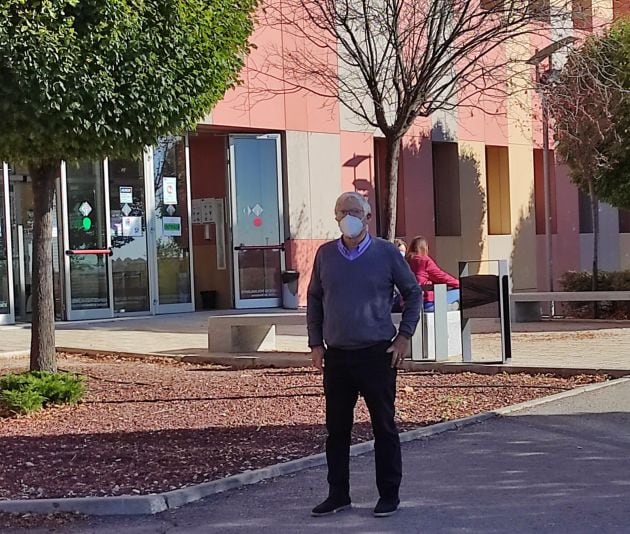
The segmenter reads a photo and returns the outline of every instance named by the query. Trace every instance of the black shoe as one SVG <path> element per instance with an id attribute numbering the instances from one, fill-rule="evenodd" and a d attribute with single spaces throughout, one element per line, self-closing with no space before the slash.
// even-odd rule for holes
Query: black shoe
<path id="1" fill-rule="evenodd" d="M 374 517 L 387 517 L 392 515 L 397 512 L 399 506 L 400 500 L 397 498 L 379 498 L 378 502 L 374 509 L 373 513 Z"/>
<path id="2" fill-rule="evenodd" d="M 318 517 L 330 515 L 341 511 L 347 509 L 351 507 L 351 501 L 349 497 L 343 498 L 338 498 L 328 497 L 327 499 L 317 506 L 311 510 L 311 515 L 314 517 Z"/>

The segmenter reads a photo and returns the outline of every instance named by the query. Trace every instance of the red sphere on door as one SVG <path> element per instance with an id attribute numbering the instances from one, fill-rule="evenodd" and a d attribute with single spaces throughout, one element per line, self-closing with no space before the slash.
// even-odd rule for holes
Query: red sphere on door
<path id="1" fill-rule="evenodd" d="M 253 222 L 254 226 L 259 227 L 261 227 L 263 223 L 263 221 L 261 217 L 255 217 L 253 220 Z"/>

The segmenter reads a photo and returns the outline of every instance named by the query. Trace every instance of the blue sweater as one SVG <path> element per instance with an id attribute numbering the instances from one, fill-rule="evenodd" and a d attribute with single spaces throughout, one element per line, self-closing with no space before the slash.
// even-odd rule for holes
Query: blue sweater
<path id="1" fill-rule="evenodd" d="M 397 334 L 391 318 L 392 295 L 395 285 L 403 297 L 405 306 L 398 332 L 409 338 L 413 335 L 418 321 L 421 307 L 421 290 L 407 263 L 398 250 L 391 242 L 374 237 L 367 250 L 355 260 L 351 261 L 345 258 L 338 249 L 336 241 L 326 243 L 317 250 L 307 296 L 307 319 L 309 343 L 311 347 L 325 344 L 330 347 L 345 349 L 360 349 L 385 341 L 391 341 Z"/>

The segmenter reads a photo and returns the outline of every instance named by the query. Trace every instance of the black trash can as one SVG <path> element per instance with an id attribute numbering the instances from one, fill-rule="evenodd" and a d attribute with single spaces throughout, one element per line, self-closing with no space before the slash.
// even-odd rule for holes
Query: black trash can
<path id="1" fill-rule="evenodd" d="M 204 291 L 200 291 L 200 295 L 202 304 L 202 309 L 206 310 L 211 309 L 216 309 L 217 291 L 213 290 L 206 290 Z"/>
<path id="2" fill-rule="evenodd" d="M 299 273 L 296 271 L 288 270 L 281 273 L 281 278 L 283 286 L 282 291 L 283 298 L 282 299 L 284 309 L 296 309 L 299 307 L 298 286 Z"/>

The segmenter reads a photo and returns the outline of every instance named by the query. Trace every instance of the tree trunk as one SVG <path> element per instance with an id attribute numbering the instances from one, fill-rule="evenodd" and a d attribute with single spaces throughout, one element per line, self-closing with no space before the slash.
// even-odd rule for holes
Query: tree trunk
<path id="1" fill-rule="evenodd" d="M 399 161 L 401 149 L 401 143 L 400 138 L 396 137 L 386 138 L 386 164 L 387 190 L 387 199 L 386 222 L 385 226 L 386 230 L 386 238 L 392 242 L 396 236 L 397 207 L 398 189 L 398 179 Z"/>
<path id="2" fill-rule="evenodd" d="M 592 278 L 591 291 L 598 291 L 598 253 L 599 231 L 599 202 L 596 196 L 592 179 L 589 182 L 589 192 L 593 229 L 593 247 L 592 270 Z M 598 311 L 599 307 L 597 302 L 594 302 L 594 318 L 598 318 Z"/>
<path id="3" fill-rule="evenodd" d="M 33 232 L 32 277 L 31 291 L 32 297 L 32 319 L 30 361 L 30 369 L 56 372 L 57 367 L 55 347 L 53 275 L 52 268 L 52 228 L 55 181 L 59 166 L 56 162 L 45 162 L 38 165 L 32 165 L 29 169 L 32 180 L 34 208 Z"/>

